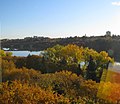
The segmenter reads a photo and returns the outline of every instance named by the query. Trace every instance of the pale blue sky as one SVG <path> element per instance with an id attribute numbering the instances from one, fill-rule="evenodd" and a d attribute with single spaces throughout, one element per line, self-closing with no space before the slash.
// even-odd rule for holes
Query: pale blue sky
<path id="1" fill-rule="evenodd" d="M 30 36 L 34 36 L 57 37 L 63 37 L 78 36 L 82 36 L 86 34 L 88 35 L 86 36 L 100 35 L 104 35 L 107 30 L 110 30 L 113 34 L 117 34 L 120 35 L 120 28 L 119 30 L 120 24 L 120 4 L 119 0 L 0 0 L 0 20 L 1 34 L 1 38 L 22 38 Z"/>

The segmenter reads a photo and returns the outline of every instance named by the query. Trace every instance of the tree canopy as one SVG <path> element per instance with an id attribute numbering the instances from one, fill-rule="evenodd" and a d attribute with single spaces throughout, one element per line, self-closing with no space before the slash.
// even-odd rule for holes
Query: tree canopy
<path id="1" fill-rule="evenodd" d="M 110 57 L 109 57 L 108 53 L 104 51 L 98 52 L 92 49 L 80 47 L 76 45 L 72 44 L 70 44 L 66 46 L 58 45 L 57 45 L 44 51 L 43 56 L 46 61 L 52 64 L 54 64 L 54 66 L 60 66 L 59 69 L 61 70 L 66 69 L 71 70 L 76 72 L 80 71 L 79 74 L 83 74 L 83 76 L 89 79 L 91 79 L 96 80 L 98 76 L 99 80 L 100 79 L 103 69 L 107 69 L 109 63 L 113 63 L 114 61 L 115 60 Z M 84 65 L 83 63 L 82 68 L 80 63 L 81 63 L 84 62 Z M 93 76 L 96 78 L 91 77 L 89 76 Z M 85 73 L 85 74 L 82 73 L 86 72 Z"/>

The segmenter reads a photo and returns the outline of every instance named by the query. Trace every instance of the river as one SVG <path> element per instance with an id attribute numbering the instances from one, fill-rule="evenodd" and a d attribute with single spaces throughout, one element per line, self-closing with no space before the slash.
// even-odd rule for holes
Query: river
<path id="1" fill-rule="evenodd" d="M 17 56 L 26 57 L 30 54 L 31 55 L 39 55 L 44 51 L 9 51 L 7 52 L 12 52 L 12 56 Z"/>

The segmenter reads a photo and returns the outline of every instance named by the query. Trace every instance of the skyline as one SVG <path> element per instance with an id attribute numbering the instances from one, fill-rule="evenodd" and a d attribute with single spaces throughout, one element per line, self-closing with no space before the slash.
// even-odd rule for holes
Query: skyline
<path id="1" fill-rule="evenodd" d="M 92 36 L 105 35 L 106 30 L 107 31 L 111 31 L 112 33 L 113 34 L 120 35 L 120 28 L 119 30 L 120 24 L 120 1 L 118 0 L 0 0 L 1 4 L 0 9 L 0 14 L 1 12 L 0 18 L 1 38 L 20 38 L 36 36 L 40 37 L 41 36 L 53 38 L 68 37 L 73 36 L 71 37 L 78 36 L 80 37 L 85 35 L 86 34 L 88 36 Z"/>

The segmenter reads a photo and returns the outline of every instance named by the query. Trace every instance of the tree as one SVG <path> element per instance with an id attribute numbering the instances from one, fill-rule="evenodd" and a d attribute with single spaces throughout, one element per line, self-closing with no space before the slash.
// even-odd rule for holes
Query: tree
<path id="1" fill-rule="evenodd" d="M 58 71 L 61 70 L 65 69 L 70 70 L 74 72 L 76 71 L 76 72 L 79 70 L 73 70 L 73 68 L 78 69 L 79 65 L 80 61 L 81 63 L 82 58 L 82 54 L 83 48 L 76 45 L 68 44 L 70 45 L 65 46 L 57 45 L 51 48 L 48 48 L 48 49 L 44 51 L 43 56 L 46 60 L 46 64 L 48 61 L 50 64 L 54 64 L 54 67 L 52 68 L 57 68 L 60 70 L 54 69 Z M 50 67 L 48 68 L 52 70 Z"/>
<path id="2" fill-rule="evenodd" d="M 5 52 L 4 50 L 0 50 L 0 56 L 12 56 L 12 52 Z"/>
<path id="3" fill-rule="evenodd" d="M 46 70 L 50 70 L 55 70 L 51 72 L 53 72 L 63 70 L 65 69 L 73 72 L 78 74 L 82 74 L 84 78 L 89 79 L 91 79 L 97 82 L 99 82 L 103 71 L 103 69 L 107 69 L 109 62 L 114 62 L 114 60 L 107 55 L 109 54 L 104 51 L 101 51 L 100 53 L 92 49 L 80 47 L 76 45 L 70 44 L 66 46 L 57 45 L 51 48 L 49 48 L 44 52 L 43 56 L 45 59 L 49 69 Z M 84 62 L 84 65 L 82 65 L 80 64 Z M 51 71 L 47 71 L 49 72 Z"/>
<path id="4" fill-rule="evenodd" d="M 97 52 L 92 49 L 85 48 L 83 54 L 84 60 L 86 64 L 87 62 L 86 66 L 87 64 L 86 73 L 86 77 L 87 79 L 91 79 L 95 81 L 100 82 L 100 79 L 102 75 L 103 69 L 107 69 L 108 68 L 108 64 L 111 63 L 112 63 L 115 61 L 107 55 L 109 54 L 104 51 L 102 51 L 99 53 Z"/>

